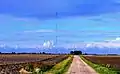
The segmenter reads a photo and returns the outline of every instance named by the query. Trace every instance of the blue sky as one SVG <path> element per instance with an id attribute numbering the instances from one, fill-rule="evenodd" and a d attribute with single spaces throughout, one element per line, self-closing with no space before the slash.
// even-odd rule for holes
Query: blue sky
<path id="1" fill-rule="evenodd" d="M 62 45 L 69 44 L 77 44 L 81 42 L 104 42 L 107 40 L 112 41 L 120 37 L 120 1 L 118 0 L 33 0 L 0 0 L 0 43 L 1 45 L 5 44 L 11 46 L 20 45 L 18 46 L 28 47 L 30 46 L 35 47 L 40 45 L 41 46 L 44 42 L 49 41 L 51 41 L 55 43 L 55 37 L 57 34 L 58 38 L 58 44 L 64 44 Z M 56 34 L 56 27 L 56 23 L 58 26 L 58 31 Z M 56 11 L 58 14 L 57 18 L 56 16 Z"/>

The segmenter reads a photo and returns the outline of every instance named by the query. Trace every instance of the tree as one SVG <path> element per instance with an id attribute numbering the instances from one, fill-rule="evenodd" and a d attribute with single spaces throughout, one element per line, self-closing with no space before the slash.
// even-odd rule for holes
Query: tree
<path id="1" fill-rule="evenodd" d="M 46 54 L 44 51 L 42 54 Z"/>
<path id="2" fill-rule="evenodd" d="M 74 54 L 74 51 L 70 51 L 70 54 Z"/>
<path id="3" fill-rule="evenodd" d="M 14 52 L 12 52 L 12 54 L 17 54 Z"/>

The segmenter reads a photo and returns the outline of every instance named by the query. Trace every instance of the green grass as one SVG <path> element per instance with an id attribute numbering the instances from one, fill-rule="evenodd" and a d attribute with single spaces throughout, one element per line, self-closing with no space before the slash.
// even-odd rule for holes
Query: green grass
<path id="1" fill-rule="evenodd" d="M 44 73 L 46 74 L 65 74 L 63 73 L 67 72 L 68 69 L 72 61 L 73 56 L 71 56 L 69 57 L 63 61 L 57 64 L 51 69 L 48 71 Z"/>
<path id="2" fill-rule="evenodd" d="M 105 67 L 101 65 L 97 64 L 95 64 L 87 60 L 81 55 L 82 56 L 80 56 L 82 60 L 92 67 L 92 68 L 96 70 L 96 72 L 98 72 L 100 74 L 120 74 L 120 73 L 119 73 L 113 69 Z"/>

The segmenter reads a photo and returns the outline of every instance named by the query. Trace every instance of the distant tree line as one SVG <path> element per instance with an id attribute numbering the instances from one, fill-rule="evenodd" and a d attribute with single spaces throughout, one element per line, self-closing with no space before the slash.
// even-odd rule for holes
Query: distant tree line
<path id="1" fill-rule="evenodd" d="M 83 54 L 82 53 L 82 51 L 70 51 L 70 54 L 77 55 Z"/>
<path id="2" fill-rule="evenodd" d="M 23 52 L 19 53 L 15 52 L 5 53 L 0 52 L 0 54 L 51 54 L 49 53 L 41 52 L 37 53 L 33 52 L 34 53 L 28 53 L 30 52 L 26 53 L 28 52 Z"/>
<path id="3" fill-rule="evenodd" d="M 40 52 L 35 52 L 37 53 L 33 52 L 29 53 L 30 52 L 23 52 L 19 53 L 15 52 L 5 53 L 0 52 L 0 54 L 40 54 L 53 55 L 58 54 L 62 54 L 64 55 L 65 54 L 66 54 L 65 52 L 64 54 L 63 53 L 52 53 Z"/>

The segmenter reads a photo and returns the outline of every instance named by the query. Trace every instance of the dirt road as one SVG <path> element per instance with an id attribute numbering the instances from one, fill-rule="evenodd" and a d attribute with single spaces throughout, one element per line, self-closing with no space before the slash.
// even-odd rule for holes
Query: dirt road
<path id="1" fill-rule="evenodd" d="M 94 69 L 93 69 L 84 62 L 79 56 L 75 55 L 73 59 L 73 61 L 67 73 L 68 74 L 99 74 L 97 73 L 96 73 Z"/>

